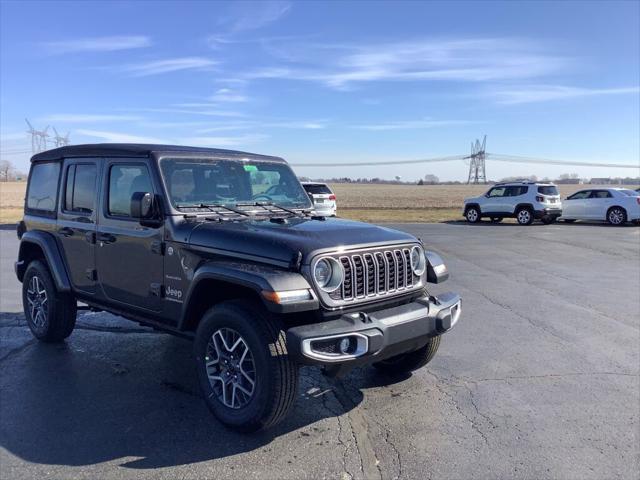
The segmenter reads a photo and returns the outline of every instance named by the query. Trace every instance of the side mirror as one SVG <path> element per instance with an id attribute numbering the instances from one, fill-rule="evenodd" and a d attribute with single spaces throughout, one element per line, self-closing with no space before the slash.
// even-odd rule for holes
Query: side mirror
<path id="1" fill-rule="evenodd" d="M 130 209 L 130 214 L 132 218 L 143 220 L 152 218 L 154 214 L 154 198 L 152 193 L 146 192 L 136 192 L 132 194 Z"/>

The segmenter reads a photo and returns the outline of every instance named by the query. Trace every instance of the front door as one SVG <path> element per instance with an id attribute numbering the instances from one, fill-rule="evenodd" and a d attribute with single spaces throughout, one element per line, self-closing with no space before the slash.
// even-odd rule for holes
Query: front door
<path id="1" fill-rule="evenodd" d="M 493 187 L 486 195 L 487 199 L 486 200 L 481 207 L 482 213 L 496 213 L 507 212 L 509 203 L 505 197 L 506 187 L 502 186 L 497 187 Z"/>
<path id="2" fill-rule="evenodd" d="M 131 196 L 136 192 L 157 192 L 147 164 L 141 161 L 120 159 L 108 161 L 105 170 L 103 186 L 103 207 L 100 212 L 100 222 L 97 233 L 96 260 L 99 285 L 106 300 L 116 304 L 122 304 L 139 309 L 142 313 L 159 312 L 162 307 L 163 255 L 162 257 L 163 226 L 155 227 L 142 226 L 137 219 L 131 218 L 130 211 Z"/>
<path id="3" fill-rule="evenodd" d="M 94 294 L 96 285 L 95 256 L 96 221 L 99 185 L 97 181 L 100 165 L 93 159 L 78 159 L 65 162 L 60 205 L 58 214 L 57 231 L 65 261 L 74 289 L 81 293 Z"/>

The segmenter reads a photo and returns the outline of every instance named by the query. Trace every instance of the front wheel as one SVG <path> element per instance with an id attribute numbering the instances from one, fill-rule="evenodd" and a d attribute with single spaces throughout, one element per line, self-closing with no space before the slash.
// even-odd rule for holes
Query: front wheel
<path id="1" fill-rule="evenodd" d="M 374 367 L 383 372 L 391 374 L 412 372 L 428 364 L 434 357 L 440 345 L 441 336 L 437 336 L 429 339 L 426 345 L 415 351 L 399 355 L 373 364 Z"/>
<path id="2" fill-rule="evenodd" d="M 197 329 L 194 347 L 199 383 L 206 403 L 213 414 L 224 424 L 238 431 L 253 432 L 273 426 L 282 420 L 295 401 L 298 382 L 298 365 L 288 356 L 285 339 L 285 334 L 280 320 L 266 312 L 261 305 L 252 302 L 228 301 L 217 305 L 206 312 Z"/>
<path id="3" fill-rule="evenodd" d="M 627 214 L 624 208 L 618 207 L 614 207 L 608 210 L 607 219 L 608 223 L 615 226 L 619 226 L 624 224 L 627 220 Z"/>
<path id="4" fill-rule="evenodd" d="M 532 211 L 528 208 L 524 207 L 519 209 L 516 213 L 516 217 L 517 221 L 520 225 L 529 225 L 533 223 L 534 217 Z"/>
<path id="5" fill-rule="evenodd" d="M 36 260 L 28 264 L 23 280 L 22 291 L 24 314 L 32 334 L 39 340 L 45 342 L 60 342 L 71 334 L 75 326 L 77 310 L 77 305 L 75 299 L 71 294 L 57 291 L 49 270 L 43 262 Z"/>
<path id="6" fill-rule="evenodd" d="M 478 208 L 474 206 L 467 208 L 465 215 L 466 218 L 469 223 L 476 223 L 480 221 L 481 217 L 480 212 Z"/>

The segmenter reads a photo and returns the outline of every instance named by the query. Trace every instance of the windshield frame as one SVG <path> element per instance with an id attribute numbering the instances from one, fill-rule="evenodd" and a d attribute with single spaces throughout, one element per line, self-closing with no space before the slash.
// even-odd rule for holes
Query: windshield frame
<path id="1" fill-rule="evenodd" d="M 156 158 L 160 178 L 166 199 L 166 204 L 174 213 L 183 215 L 187 212 L 191 214 L 211 214 L 211 212 L 189 212 L 181 202 L 175 201 L 171 193 L 163 167 L 163 161 L 176 161 L 183 163 L 203 164 L 221 162 L 229 162 L 239 164 L 269 164 L 288 171 L 295 182 L 302 195 L 300 196 L 301 202 L 294 204 L 290 202 L 281 204 L 286 208 L 294 210 L 309 210 L 313 208 L 310 199 L 290 165 L 285 161 L 276 157 L 259 158 L 248 156 L 191 154 L 185 155 L 178 152 L 173 152 Z M 279 205 L 278 200 L 270 201 L 236 199 L 232 202 L 221 202 L 208 204 L 213 205 L 234 207 L 237 203 L 245 205 L 256 201 L 256 210 L 263 211 L 259 204 L 270 205 Z M 188 202 L 191 209 L 191 203 L 195 209 L 200 205 L 196 202 Z"/>

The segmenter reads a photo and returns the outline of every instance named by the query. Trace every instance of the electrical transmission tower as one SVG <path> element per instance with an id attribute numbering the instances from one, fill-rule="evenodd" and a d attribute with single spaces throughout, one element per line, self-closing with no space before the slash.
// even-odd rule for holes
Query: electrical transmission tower
<path id="1" fill-rule="evenodd" d="M 30 122 L 26 118 L 25 120 L 30 129 L 26 132 L 31 135 L 32 154 L 35 154 L 47 150 L 47 139 L 49 136 L 48 132 L 49 126 L 48 126 L 43 130 L 35 130 Z"/>
<path id="2" fill-rule="evenodd" d="M 61 136 L 57 131 L 55 127 L 53 127 L 53 130 L 55 134 L 54 139 L 55 145 L 56 147 L 60 147 L 65 146 L 70 144 L 70 142 L 69 138 L 70 132 L 66 132 L 68 133 L 64 136 Z"/>
<path id="3" fill-rule="evenodd" d="M 486 145 L 486 134 L 483 139 L 482 143 L 477 139 L 476 141 L 471 143 L 471 155 L 464 159 L 470 159 L 470 164 L 468 180 L 468 184 L 472 184 L 486 183 L 486 176 L 485 161 L 486 155 L 485 151 Z"/>

